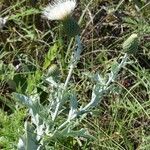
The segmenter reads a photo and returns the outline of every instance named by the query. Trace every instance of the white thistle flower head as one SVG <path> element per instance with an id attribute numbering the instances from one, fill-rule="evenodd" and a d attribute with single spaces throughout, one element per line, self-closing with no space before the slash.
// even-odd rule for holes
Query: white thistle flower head
<path id="1" fill-rule="evenodd" d="M 76 0 L 56 0 L 51 4 L 50 4 L 45 8 L 43 12 L 43 16 L 47 18 L 49 20 L 63 20 L 71 15 L 71 14 L 75 8 L 76 6 Z"/>

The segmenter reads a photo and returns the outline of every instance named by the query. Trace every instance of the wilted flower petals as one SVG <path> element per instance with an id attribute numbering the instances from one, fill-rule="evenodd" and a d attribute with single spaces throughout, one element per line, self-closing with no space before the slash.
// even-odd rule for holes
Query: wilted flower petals
<path id="1" fill-rule="evenodd" d="M 8 17 L 3 17 L 5 18 L 0 17 L 0 29 L 2 29 L 5 25 L 8 19 Z"/>

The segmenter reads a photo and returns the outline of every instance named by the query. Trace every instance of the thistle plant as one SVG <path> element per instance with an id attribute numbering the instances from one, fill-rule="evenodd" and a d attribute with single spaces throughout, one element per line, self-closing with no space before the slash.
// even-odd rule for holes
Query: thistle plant
<path id="1" fill-rule="evenodd" d="M 43 16 L 49 20 L 59 20 L 61 21 L 63 25 L 63 29 L 64 31 L 67 35 L 72 37 L 78 34 L 79 34 L 80 30 L 79 26 L 72 16 L 71 16 L 76 6 L 76 0 L 56 0 L 56 1 L 51 4 L 50 4 L 45 8 L 43 12 Z"/>
<path id="2" fill-rule="evenodd" d="M 95 73 L 92 77 L 95 82 L 92 89 L 92 94 L 90 99 L 88 103 L 84 106 L 79 106 L 76 92 L 69 88 L 69 85 L 73 71 L 77 64 L 80 58 L 82 50 L 82 46 L 80 36 L 75 34 L 78 29 L 77 24 L 70 15 L 74 9 L 76 5 L 76 0 L 60 0 L 48 5 L 44 10 L 42 14 L 50 20 L 60 20 L 64 23 L 64 27 L 67 31 L 67 27 L 70 27 L 72 31 L 68 28 L 67 34 L 70 36 L 75 36 L 76 47 L 73 52 L 69 66 L 69 71 L 66 80 L 62 82 L 55 78 L 56 76 L 55 71 L 57 71 L 56 65 L 52 67 L 48 76 L 42 75 L 43 83 L 48 83 L 48 88 L 46 85 L 44 88 L 47 93 L 49 93 L 48 100 L 47 98 L 48 103 L 44 105 L 40 103 L 40 97 L 36 89 L 34 90 L 32 95 L 28 96 L 22 95 L 23 94 L 14 93 L 14 99 L 20 102 L 26 106 L 29 110 L 29 115 L 31 118 L 31 120 L 25 122 L 25 134 L 19 139 L 18 146 L 18 150 L 28 150 L 50 149 L 50 142 L 56 139 L 71 137 L 81 137 L 94 139 L 94 137 L 88 133 L 88 129 L 83 128 L 74 130 L 81 122 L 83 118 L 85 118 L 88 113 L 92 112 L 93 108 L 97 106 L 101 101 L 104 96 L 110 92 L 114 82 L 117 78 L 120 70 L 128 63 L 128 54 L 126 53 L 119 61 L 114 63 L 110 72 L 104 76 Z M 135 44 L 131 39 L 131 44 L 128 40 L 127 44 L 131 46 Z M 73 23 L 75 25 L 69 25 Z M 69 101 L 69 106 L 66 107 L 68 104 Z M 67 111 L 68 113 L 63 114 Z M 126 48 L 129 49 L 129 47 Z"/>

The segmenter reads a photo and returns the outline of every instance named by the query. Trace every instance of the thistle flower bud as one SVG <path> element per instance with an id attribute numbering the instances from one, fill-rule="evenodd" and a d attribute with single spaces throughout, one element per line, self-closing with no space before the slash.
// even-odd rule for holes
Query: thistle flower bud
<path id="1" fill-rule="evenodd" d="M 60 72 L 59 73 L 59 69 L 56 64 L 52 64 L 48 69 L 48 71 L 47 75 L 49 76 L 53 76 L 54 77 L 58 76 Z"/>
<path id="2" fill-rule="evenodd" d="M 68 36 L 73 37 L 79 34 L 80 30 L 80 28 L 76 21 L 71 17 L 70 17 L 66 18 L 66 19 L 62 21 L 63 25 L 63 30 Z"/>
<path id="3" fill-rule="evenodd" d="M 132 54 L 137 52 L 138 46 L 138 35 L 137 34 L 133 34 L 129 37 L 128 38 L 128 39 L 124 41 L 123 46 L 122 44 L 123 50 L 127 53 Z"/>

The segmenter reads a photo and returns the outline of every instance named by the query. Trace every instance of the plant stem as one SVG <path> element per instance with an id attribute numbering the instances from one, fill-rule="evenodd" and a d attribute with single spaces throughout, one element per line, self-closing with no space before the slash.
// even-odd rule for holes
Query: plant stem
<path id="1" fill-rule="evenodd" d="M 74 115 L 70 120 L 67 120 L 61 125 L 56 129 L 60 130 L 63 129 L 68 123 L 76 118 L 80 115 L 86 114 L 86 113 L 90 111 L 88 110 L 92 108 L 92 107 L 97 105 L 100 101 L 101 98 L 102 100 L 103 95 L 107 92 L 109 88 L 111 83 L 115 80 L 121 68 L 125 66 L 127 61 L 128 55 L 126 52 L 125 54 L 122 59 L 122 60 L 118 66 L 116 70 L 117 71 L 112 74 L 111 72 L 108 80 L 109 81 L 107 81 L 105 86 L 104 87 L 100 87 L 99 91 L 99 95 L 98 93 L 94 98 L 93 100 L 93 96 L 91 100 L 84 108 L 81 109 L 75 114 Z M 96 90 L 96 84 L 93 89 L 94 90 Z M 71 74 L 67 75 L 70 77 Z M 71 71 L 69 72 L 72 72 L 72 69 L 70 69 Z M 86 115 L 83 117 L 84 118 Z"/>
<path id="2" fill-rule="evenodd" d="M 75 67 L 77 63 L 80 58 L 80 55 L 82 51 L 81 42 L 80 37 L 77 35 L 76 37 L 77 49 L 74 53 L 74 54 L 71 61 L 69 72 L 66 80 L 64 86 L 62 94 L 64 93 L 67 87 L 71 77 L 73 70 Z M 63 95 L 62 98 L 60 98 L 58 103 L 55 109 L 54 115 L 52 119 L 54 121 L 56 118 L 59 110 L 62 103 Z"/>
<path id="3" fill-rule="evenodd" d="M 71 63 L 68 75 L 64 85 L 64 89 L 66 89 L 71 77 L 73 70 L 74 69 L 76 65 L 78 60 L 80 59 L 80 55 L 82 51 L 81 42 L 80 37 L 77 35 L 76 37 L 77 49 L 74 53 L 74 55 L 71 61 Z"/>

